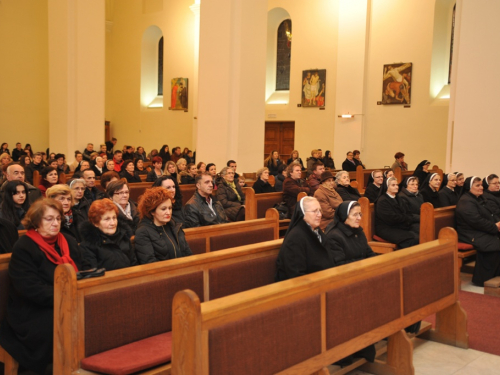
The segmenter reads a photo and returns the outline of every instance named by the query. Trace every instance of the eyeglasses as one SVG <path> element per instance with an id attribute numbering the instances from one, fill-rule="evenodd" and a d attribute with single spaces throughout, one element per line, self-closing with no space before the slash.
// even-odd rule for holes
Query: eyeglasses
<path id="1" fill-rule="evenodd" d="M 114 195 L 126 196 L 129 195 L 129 191 L 124 191 L 120 192 L 115 192 Z"/>
<path id="2" fill-rule="evenodd" d="M 307 212 L 311 212 L 315 214 L 316 215 L 322 214 L 323 213 L 321 209 L 317 209 L 315 210 L 304 211 Z"/>

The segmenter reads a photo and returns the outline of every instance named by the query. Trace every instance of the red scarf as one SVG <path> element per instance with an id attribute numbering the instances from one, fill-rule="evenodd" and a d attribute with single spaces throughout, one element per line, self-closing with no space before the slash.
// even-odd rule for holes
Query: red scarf
<path id="1" fill-rule="evenodd" d="M 56 240 L 52 246 L 36 231 L 32 229 L 27 231 L 26 235 L 34 241 L 38 245 L 49 261 L 57 265 L 62 264 L 71 264 L 75 270 L 75 272 L 78 272 L 77 266 L 71 258 L 68 244 L 62 233 L 57 233 Z M 62 257 L 55 249 L 55 243 L 56 241 L 62 253 Z"/>

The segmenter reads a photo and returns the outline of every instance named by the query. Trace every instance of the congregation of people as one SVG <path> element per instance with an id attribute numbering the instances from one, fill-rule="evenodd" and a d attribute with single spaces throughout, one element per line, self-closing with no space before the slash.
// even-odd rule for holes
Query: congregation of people
<path id="1" fill-rule="evenodd" d="M 196 153 L 186 148 L 164 146 L 148 153 L 141 147 L 128 146 L 115 150 L 117 140 L 113 139 L 95 150 L 90 142 L 83 151 L 75 151 L 73 162 L 68 165 L 65 154 L 33 151 L 30 145 L 17 144 L 11 153 L 6 143 L 2 144 L 0 154 L 2 177 L 0 184 L 0 253 L 13 253 L 9 265 L 10 286 L 7 314 L 0 326 L 0 345 L 25 368 L 43 374 L 52 359 L 53 301 L 54 270 L 58 264 L 69 263 L 77 272 L 104 269 L 108 271 L 193 255 L 183 229 L 245 220 L 245 187 L 250 180 L 237 173 L 237 162 L 230 159 L 218 173 L 215 163 L 196 162 Z M 376 233 L 381 239 L 395 244 L 401 249 L 419 244 L 420 206 L 427 201 L 436 208 L 456 205 L 456 225 L 459 241 L 473 245 L 478 252 L 472 283 L 479 285 L 500 274 L 500 179 L 495 173 L 482 178 L 453 171 L 442 175 L 430 169 L 430 161 L 424 160 L 416 166 L 413 174 L 398 182 L 393 170 L 409 171 L 402 152 L 396 152 L 392 167 L 372 170 L 364 192 L 355 187 L 349 173 L 365 167 L 359 150 L 348 151 L 341 170 L 337 170 L 331 152 L 314 149 L 304 162 L 296 149 L 283 161 L 277 149 L 270 152 L 251 185 L 256 195 L 281 192 L 290 222 L 276 262 L 276 282 L 376 256 L 361 226 L 362 213 L 358 200 L 363 196 L 374 204 Z M 130 198 L 130 186 L 143 182 L 151 183 L 136 202 Z M 194 194 L 183 206 L 182 185 L 194 185 Z M 356 354 L 373 362 L 375 351 L 369 346 Z M 69 177 L 64 184 L 59 180 L 62 174 Z M 305 193 L 307 197 L 297 201 L 299 193 Z M 34 177 L 41 176 L 36 187 Z M 19 236 L 20 229 L 27 232 Z"/>

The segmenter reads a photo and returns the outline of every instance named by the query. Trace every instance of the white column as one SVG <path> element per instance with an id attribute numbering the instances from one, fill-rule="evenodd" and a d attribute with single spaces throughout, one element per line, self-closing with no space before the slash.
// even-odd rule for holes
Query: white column
<path id="1" fill-rule="evenodd" d="M 94 143 L 94 148 L 98 149 L 99 144 L 104 142 L 105 46 L 105 2 L 98 0 L 48 0 L 49 48 L 49 146 L 51 151 L 65 153 L 68 161 L 73 160 L 73 154 L 76 149 L 83 150 L 88 142 Z"/>
<path id="2" fill-rule="evenodd" d="M 340 0 L 339 7 L 338 58 L 337 62 L 336 107 L 334 142 L 334 158 L 337 168 L 341 168 L 341 164 L 346 158 L 346 151 L 357 149 L 363 153 L 363 124 L 364 100 L 363 96 L 365 75 L 365 64 L 367 45 L 368 1 L 364 0 L 351 1 L 347 0 Z M 337 116 L 348 113 L 356 115 L 351 119 L 342 119 Z"/>

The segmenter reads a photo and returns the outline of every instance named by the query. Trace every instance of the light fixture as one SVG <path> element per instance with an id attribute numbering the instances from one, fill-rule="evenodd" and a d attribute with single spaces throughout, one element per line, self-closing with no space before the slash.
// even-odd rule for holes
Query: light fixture
<path id="1" fill-rule="evenodd" d="M 338 116 L 340 118 L 352 118 L 355 116 L 351 114 L 343 114 Z"/>

